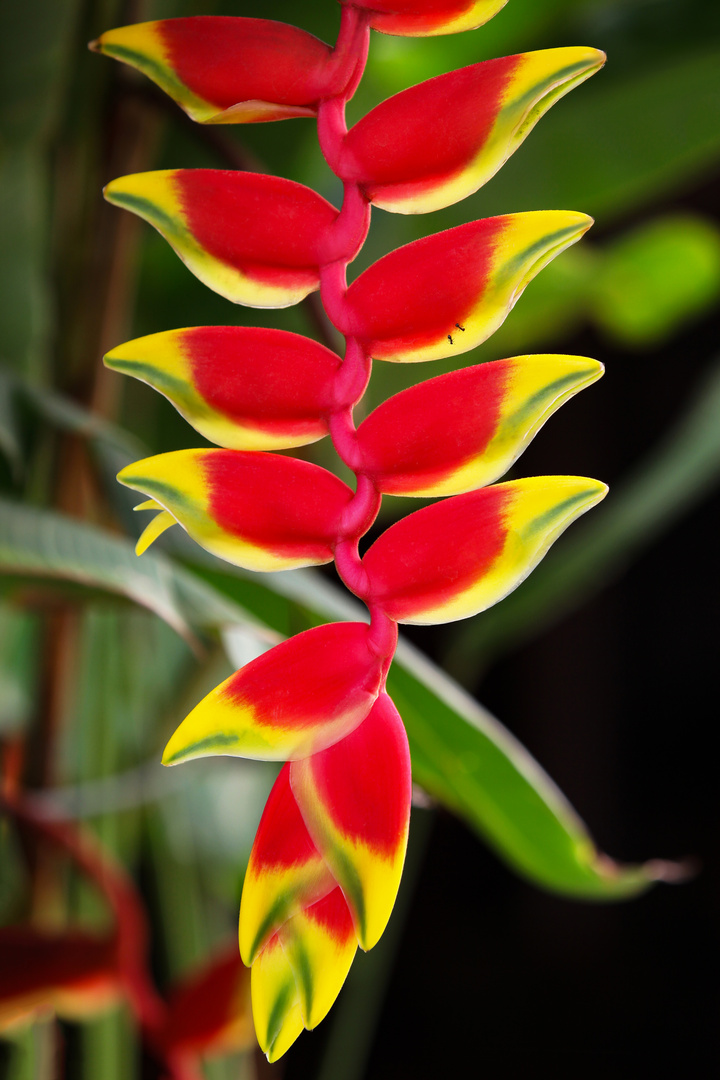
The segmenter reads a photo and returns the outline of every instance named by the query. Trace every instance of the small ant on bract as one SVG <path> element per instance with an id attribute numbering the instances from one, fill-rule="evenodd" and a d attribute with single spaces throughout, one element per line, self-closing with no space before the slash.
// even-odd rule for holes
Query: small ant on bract
<path id="1" fill-rule="evenodd" d="M 449 343 L 452 345 L 453 343 L 453 339 L 451 335 L 449 334 L 447 335 Z"/>
<path id="2" fill-rule="evenodd" d="M 456 322 L 455 325 L 455 326 L 463 332 L 465 332 L 465 327 Z"/>

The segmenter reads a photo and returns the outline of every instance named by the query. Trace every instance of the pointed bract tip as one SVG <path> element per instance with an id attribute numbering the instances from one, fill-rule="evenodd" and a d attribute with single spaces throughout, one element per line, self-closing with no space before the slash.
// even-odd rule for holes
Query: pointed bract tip
<path id="1" fill-rule="evenodd" d="M 579 237 L 585 234 L 595 223 L 595 219 L 587 214 L 579 212 L 568 212 L 568 216 L 574 218 L 577 226 L 576 232 Z"/>
<path id="2" fill-rule="evenodd" d="M 91 51 L 101 53 L 102 51 L 101 39 L 100 38 L 94 39 L 87 43 L 87 48 Z"/>
<path id="3" fill-rule="evenodd" d="M 117 358 L 118 346 L 104 354 L 103 359 L 103 365 L 112 370 L 117 370 Z M 105 197 L 105 188 L 103 188 L 103 197 Z"/>
<path id="4" fill-rule="evenodd" d="M 166 767 L 170 767 L 181 763 L 181 758 L 175 753 L 170 750 L 171 738 L 165 747 L 161 759 L 161 764 Z"/>

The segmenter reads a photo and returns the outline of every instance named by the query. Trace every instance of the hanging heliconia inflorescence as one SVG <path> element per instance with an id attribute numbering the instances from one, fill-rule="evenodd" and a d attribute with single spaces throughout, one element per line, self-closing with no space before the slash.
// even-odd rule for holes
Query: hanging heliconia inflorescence
<path id="1" fill-rule="evenodd" d="M 200 281 L 233 302 L 259 307 L 288 307 L 318 288 L 327 316 L 346 340 L 344 357 L 307 338 L 280 330 L 225 326 L 171 330 L 123 344 L 107 354 L 106 363 L 159 389 L 201 434 L 222 448 L 169 452 L 137 462 L 120 472 L 120 482 L 147 495 L 140 508 L 158 512 L 138 541 L 138 554 L 175 522 L 209 552 L 245 568 L 267 571 L 335 562 L 339 576 L 369 610 L 369 621 L 323 626 L 301 633 L 249 663 L 202 700 L 171 737 L 163 761 L 171 764 L 206 755 L 227 754 L 285 761 L 262 816 L 247 871 L 240 910 L 240 950 L 251 971 L 257 1039 L 271 1061 L 283 1054 L 302 1030 L 322 1021 L 343 984 L 358 946 L 369 950 L 380 938 L 394 905 L 405 855 L 411 799 L 410 761 L 405 730 L 385 687 L 400 623 L 440 623 L 472 616 L 500 600 L 525 578 L 568 525 L 605 496 L 605 484 L 579 476 L 534 477 L 496 484 L 556 408 L 603 373 L 600 363 L 583 357 L 538 355 L 496 360 L 425 381 L 387 400 L 356 429 L 352 411 L 367 387 L 373 361 L 424 362 L 464 353 L 487 339 L 502 323 L 526 286 L 545 265 L 584 234 L 592 219 L 573 211 L 537 211 L 475 221 L 421 239 L 384 256 L 347 286 L 346 270 L 366 240 L 372 205 L 398 213 L 423 213 L 450 205 L 473 193 L 495 173 L 552 104 L 603 66 L 604 54 L 591 48 L 558 48 L 479 63 L 426 81 L 383 102 L 347 131 L 344 109 L 363 75 L 371 29 L 404 36 L 445 34 L 477 28 L 504 6 L 505 0 L 342 0 L 341 30 L 334 49 L 298 28 L 263 19 L 203 17 L 152 22 L 106 32 L 92 47 L 143 70 L 197 122 L 231 124 L 316 116 L 321 150 L 344 191 L 341 211 L 314 191 L 289 179 L 232 170 L 167 170 L 122 177 L 106 186 L 106 198 L 154 224 Z M 376 519 L 382 494 L 445 497 L 394 524 L 360 557 L 357 544 Z M 356 479 L 355 491 L 323 468 L 274 452 L 328 436 Z"/>

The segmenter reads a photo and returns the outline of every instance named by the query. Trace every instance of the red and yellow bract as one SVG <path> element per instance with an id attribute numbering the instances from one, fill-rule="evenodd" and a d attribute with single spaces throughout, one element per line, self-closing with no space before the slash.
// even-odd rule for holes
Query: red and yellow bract
<path id="1" fill-rule="evenodd" d="M 487 61 L 430 80 L 388 99 L 360 120 L 347 134 L 335 169 L 344 180 L 358 183 L 366 197 L 375 205 L 394 212 L 423 213 L 446 207 L 468 196 L 489 180 L 521 143 L 546 111 L 558 100 L 603 65 L 605 55 L 595 49 L 571 48 L 547 50 Z"/>
<path id="2" fill-rule="evenodd" d="M 568 399 L 603 375 L 601 363 L 584 357 L 553 355 L 533 355 L 500 360 L 458 370 L 420 383 L 388 399 L 360 424 L 357 435 L 362 470 L 382 493 L 411 496 L 434 496 L 459 494 L 489 484 L 506 472 L 550 416 Z"/>
<path id="3" fill-rule="evenodd" d="M 215 291 L 232 301 L 258 307 L 282 307 L 292 305 L 319 287 L 319 268 L 323 261 L 322 240 L 339 215 L 336 209 L 319 195 L 303 185 L 277 177 L 226 170 L 196 169 L 188 170 L 166 170 L 123 177 L 108 184 L 104 193 L 109 202 L 133 211 L 155 226 L 197 277 Z"/>
<path id="4" fill-rule="evenodd" d="M 217 445 L 240 450 L 271 450 L 303 445 L 321 438 L 328 433 L 328 418 L 336 403 L 336 381 L 342 359 L 324 346 L 300 335 L 272 329 L 228 326 L 224 327 L 197 327 L 154 334 L 118 346 L 104 358 L 108 367 L 145 381 L 167 397 L 198 432 Z"/>
<path id="5" fill-rule="evenodd" d="M 324 625 L 301 633 L 259 656 L 222 683 L 195 707 L 168 742 L 163 759 L 165 764 L 221 753 L 270 760 L 284 760 L 312 754 L 344 737 L 367 716 L 383 684 L 383 661 L 373 648 L 368 626 L 359 622 Z"/>
<path id="6" fill-rule="evenodd" d="M 132 65 L 152 79 L 196 121 L 208 123 L 255 122 L 316 115 L 321 98 L 343 89 L 332 82 L 331 48 L 309 33 L 289 25 L 262 19 L 227 17 L 193 17 L 148 22 L 107 32 L 92 44 L 93 48 Z"/>
<path id="7" fill-rule="evenodd" d="M 211 449 L 176 451 L 141 460 L 122 470 L 118 477 L 122 483 L 152 496 L 153 507 L 162 510 L 163 527 L 179 522 L 200 545 L 230 562 L 254 570 L 277 570 L 330 562 L 343 513 L 352 499 L 352 491 L 332 473 L 310 463 L 274 454 Z M 147 547 L 142 536 L 138 547 Z"/>
<path id="8" fill-rule="evenodd" d="M 346 976 L 357 948 L 371 949 L 385 929 L 398 890 L 407 841 L 411 791 L 409 751 L 403 724 L 385 689 L 400 622 L 429 623 L 465 618 L 495 603 L 521 582 L 566 527 L 605 496 L 605 484 L 581 476 L 532 477 L 494 485 L 558 406 L 602 375 L 602 365 L 586 357 L 525 356 L 495 361 L 428 380 L 384 402 L 356 430 L 352 411 L 367 386 L 373 359 L 400 362 L 432 361 L 469 351 L 499 328 L 530 280 L 593 224 L 587 215 L 562 209 L 510 214 L 460 225 L 389 252 L 347 286 L 346 271 L 367 237 L 372 204 L 400 213 L 424 213 L 469 196 L 493 175 L 552 104 L 603 66 L 604 55 L 592 48 L 562 48 L 486 61 L 424 82 L 382 103 L 347 131 L 344 111 L 363 73 L 371 29 L 406 36 L 457 32 L 479 26 L 500 10 L 506 0 L 342 0 L 341 30 L 334 49 L 301 30 L 260 19 L 188 18 L 108 31 L 93 46 L 146 72 L 196 120 L 220 124 L 316 115 L 321 152 L 344 186 L 340 212 L 311 190 L 288 179 L 226 170 L 172 170 L 125 177 L 108 184 L 105 197 L 154 224 L 200 281 L 230 300 L 259 307 L 292 305 L 317 288 L 330 321 L 346 337 L 345 357 L 297 335 L 253 328 L 195 327 L 155 334 L 114 348 L 105 361 L 163 392 L 198 431 L 225 449 L 176 451 L 136 463 L 121 472 L 120 481 L 150 497 L 138 507 L 158 514 L 139 539 L 138 553 L 176 521 L 210 552 L 250 569 L 271 570 L 334 561 L 341 579 L 368 607 L 369 622 L 321 626 L 284 642 L 251 662 L 203 699 L 178 728 L 164 752 L 166 765 L 213 753 L 286 760 L 264 810 L 248 867 L 240 911 L 240 950 L 252 973 L 252 998 L 257 1036 L 271 1062 L 326 1015 Z M 446 497 L 387 528 L 361 559 L 357 545 L 377 515 L 382 493 Z M 327 435 L 356 480 L 355 492 L 326 470 L 266 451 L 298 446 Z"/>
<path id="9" fill-rule="evenodd" d="M 370 24 L 372 28 L 388 34 L 403 36 L 428 36 L 460 32 L 476 28 L 488 21 L 504 6 L 507 0 L 357 0 L 340 0 L 367 11 Z"/>
<path id="10" fill-rule="evenodd" d="M 386 255 L 357 278 L 347 290 L 345 332 L 358 338 L 369 355 L 376 359 L 399 362 L 429 361 L 468 351 L 485 341 L 499 328 L 529 282 L 554 257 L 581 238 L 593 222 L 587 215 L 560 211 L 538 211 L 479 220 L 418 240 Z"/>

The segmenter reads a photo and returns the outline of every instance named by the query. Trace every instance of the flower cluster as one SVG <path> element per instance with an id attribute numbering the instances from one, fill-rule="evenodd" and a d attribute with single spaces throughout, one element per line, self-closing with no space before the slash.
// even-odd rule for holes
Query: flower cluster
<path id="1" fill-rule="evenodd" d="M 525 287 L 547 263 L 584 234 L 592 220 L 571 210 L 516 213 L 468 223 L 421 239 L 384 256 L 347 286 L 345 273 L 366 239 L 373 205 L 390 212 L 420 214 L 450 205 L 473 193 L 496 172 L 552 104 L 603 66 L 604 54 L 589 48 L 552 49 L 478 63 L 414 86 L 378 105 L 348 131 L 344 111 L 364 71 L 371 28 L 400 36 L 445 34 L 476 28 L 495 14 L 506 0 L 342 0 L 341 31 L 334 49 L 298 28 L 262 19 L 203 17 L 152 22 L 107 32 L 93 46 L 144 71 L 197 122 L 230 124 L 315 116 L 322 153 L 344 188 L 340 211 L 310 188 L 283 178 L 240 171 L 181 169 L 126 176 L 108 184 L 105 197 L 155 225 L 198 279 L 231 301 L 257 307 L 287 307 L 318 289 L 327 315 L 346 341 L 344 357 L 307 338 L 278 330 L 231 326 L 178 329 L 132 341 L 109 352 L 106 363 L 159 389 L 217 449 L 188 449 L 149 458 L 123 469 L 118 479 L 147 496 L 140 508 L 157 511 L 138 543 L 139 554 L 166 528 L 178 522 L 207 551 L 247 569 L 267 571 L 335 562 L 339 577 L 368 608 L 369 622 L 320 626 L 286 641 L 240 669 L 199 703 L 172 736 L 163 759 L 168 765 L 205 755 L 226 754 L 285 761 L 261 819 L 248 868 L 240 912 L 240 950 L 251 971 L 257 1038 L 271 1061 L 325 1016 L 341 988 L 357 949 L 375 945 L 390 916 L 400 879 L 408 834 L 411 782 L 407 737 L 385 686 L 400 623 L 441 623 L 470 616 L 497 602 L 520 583 L 569 524 L 605 496 L 605 485 L 573 476 L 534 477 L 496 484 L 555 409 L 603 373 L 594 359 L 554 355 L 523 356 L 472 366 L 421 383 L 385 401 L 356 428 L 352 414 L 370 379 L 372 361 L 425 362 L 467 352 L 498 329 Z M 385 530 L 361 558 L 357 544 L 376 519 L 383 494 L 443 497 Z M 327 437 L 356 478 L 355 491 L 325 469 L 276 452 Z"/>

